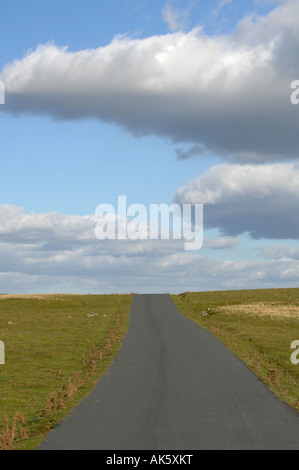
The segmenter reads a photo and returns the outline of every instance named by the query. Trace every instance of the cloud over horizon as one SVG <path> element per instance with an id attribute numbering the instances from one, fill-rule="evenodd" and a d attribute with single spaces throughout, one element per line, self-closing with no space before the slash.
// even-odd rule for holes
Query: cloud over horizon
<path id="1" fill-rule="evenodd" d="M 111 240 L 99 241 L 94 234 L 96 220 L 94 216 L 72 216 L 56 213 L 26 214 L 22 208 L 10 205 L 0 205 L 0 256 L 1 260 L 0 281 L 0 293 L 34 293 L 41 292 L 114 293 L 137 292 L 141 293 L 162 292 L 176 293 L 193 290 L 220 290 L 280 286 L 285 284 L 296 287 L 299 271 L 297 256 L 281 259 L 275 255 L 270 259 L 266 246 L 264 259 L 252 261 L 228 261 L 208 256 L 205 248 L 218 254 L 221 249 L 235 249 L 239 241 L 231 237 L 213 240 L 205 239 L 203 251 L 190 253 L 183 251 L 183 240 Z"/>

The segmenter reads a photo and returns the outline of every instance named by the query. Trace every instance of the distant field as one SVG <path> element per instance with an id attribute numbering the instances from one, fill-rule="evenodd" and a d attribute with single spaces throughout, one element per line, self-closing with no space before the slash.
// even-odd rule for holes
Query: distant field
<path id="1" fill-rule="evenodd" d="M 290 347 L 292 342 L 299 339 L 299 289 L 271 289 L 267 290 L 253 290 L 185 293 L 171 297 L 183 315 L 210 331 L 252 369 L 255 374 L 284 401 L 288 402 L 293 408 L 299 411 L 299 365 L 293 365 L 290 358 L 293 351 Z"/>
<path id="2" fill-rule="evenodd" d="M 71 410 L 93 387 L 112 362 L 115 355 L 128 328 L 130 309 L 133 295 L 82 296 L 68 295 L 46 295 L 14 296 L 0 295 L 0 339 L 5 345 L 5 365 L 0 365 L 0 449 L 33 449 L 41 442 L 47 432 Z"/>

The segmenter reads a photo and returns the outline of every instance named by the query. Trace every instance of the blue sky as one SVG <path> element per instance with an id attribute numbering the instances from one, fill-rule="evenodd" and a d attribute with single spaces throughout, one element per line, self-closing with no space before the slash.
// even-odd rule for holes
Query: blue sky
<path id="1" fill-rule="evenodd" d="M 229 32 L 235 28 L 241 18 L 253 12 L 260 14 L 266 14 L 278 2 L 272 1 L 240 0 L 225 3 L 221 6 L 221 0 L 175 0 L 170 2 L 142 0 L 118 0 L 110 1 L 88 0 L 84 2 L 80 0 L 43 0 L 42 4 L 37 0 L 12 0 L 8 2 L 2 2 L 1 15 L 3 19 L 1 30 L 2 39 L 1 56 L 1 62 L 4 64 L 16 58 L 22 57 L 28 50 L 35 48 L 37 44 L 53 41 L 58 45 L 68 45 L 72 51 L 93 48 L 105 45 L 111 41 L 116 34 L 128 34 L 143 37 L 164 34 L 170 31 L 161 11 L 170 4 L 174 10 L 183 12 L 189 10 L 190 14 L 187 23 L 188 29 L 201 24 L 208 35 Z"/>
<path id="2" fill-rule="evenodd" d="M 6 84 L 6 104 L 0 107 L 1 172 L 0 201 L 2 212 L 0 242 L 3 249 L 0 292 L 56 291 L 62 285 L 64 290 L 78 292 L 198 290 L 224 288 L 294 286 L 297 281 L 296 225 L 292 206 L 297 204 L 297 193 L 277 182 L 281 173 L 288 182 L 290 174 L 297 176 L 296 108 L 288 103 L 289 83 L 296 78 L 297 64 L 293 53 L 298 43 L 298 27 L 293 25 L 295 1 L 246 0 L 108 1 L 85 0 L 1 1 L 0 79 Z M 117 249 L 113 246 L 101 247 L 90 262 L 91 243 L 82 246 L 82 233 L 76 232 L 73 239 L 49 253 L 40 249 L 65 237 L 50 212 L 65 217 L 63 225 L 73 227 L 72 218 L 93 215 L 98 204 L 109 203 L 116 206 L 118 195 L 126 195 L 130 205 L 137 202 L 145 205 L 178 202 L 205 203 L 208 213 L 205 227 L 206 245 L 200 253 L 187 254 L 174 247 L 159 255 L 156 248 Z M 89 104 L 76 103 L 77 92 L 71 96 L 72 85 L 83 89 Z M 110 68 L 100 73 L 94 65 L 106 60 Z M 152 257 L 155 263 L 142 271 L 141 252 L 145 263 Z M 104 93 L 99 97 L 95 91 L 97 74 Z M 65 70 L 65 62 L 70 60 L 71 82 Z M 83 59 L 88 71 L 85 78 L 83 67 L 78 65 Z M 153 56 L 161 65 L 163 74 L 152 61 Z M 280 220 L 284 220 L 285 230 L 277 230 Z M 109 276 L 96 266 L 108 266 Z M 147 76 L 153 88 L 148 96 Z M 49 70 L 53 74 L 52 85 L 48 83 Z M 262 176 L 258 186 L 256 168 Z M 284 203 L 275 211 L 278 199 Z M 264 223 L 266 216 L 270 220 L 267 228 Z M 116 264 L 120 257 L 124 264 Z"/>

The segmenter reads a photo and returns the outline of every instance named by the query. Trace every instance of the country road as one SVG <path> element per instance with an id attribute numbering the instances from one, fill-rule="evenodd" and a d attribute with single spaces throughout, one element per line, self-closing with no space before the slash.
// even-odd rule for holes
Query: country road
<path id="1" fill-rule="evenodd" d="M 114 363 L 91 394 L 63 421 L 49 435 L 39 450 L 211 450 L 233 449 L 266 450 L 299 449 L 299 414 L 272 394 L 244 364 L 212 335 L 181 315 L 168 295 L 136 295 L 132 305 L 129 330 Z"/>

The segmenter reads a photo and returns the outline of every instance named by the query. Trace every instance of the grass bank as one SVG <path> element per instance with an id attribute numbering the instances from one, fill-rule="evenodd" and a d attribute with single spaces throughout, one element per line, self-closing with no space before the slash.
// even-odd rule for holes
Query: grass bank
<path id="1" fill-rule="evenodd" d="M 82 296 L 68 295 L 47 295 L 18 297 L 0 295 L 0 340 L 5 344 L 5 365 L 0 365 L 0 449 L 34 449 L 57 423 L 94 388 L 99 379 L 112 363 L 128 327 L 130 310 L 133 295 L 107 295 L 103 296 L 91 295 Z"/>
<path id="2" fill-rule="evenodd" d="M 186 293 L 172 296 L 173 301 L 182 314 L 211 332 L 243 361 L 280 399 L 287 402 L 299 412 L 299 365 L 292 364 L 291 355 L 294 351 L 290 348 L 293 341 L 299 339 L 299 289 L 268 289 L 266 290 L 250 290 Z"/>

